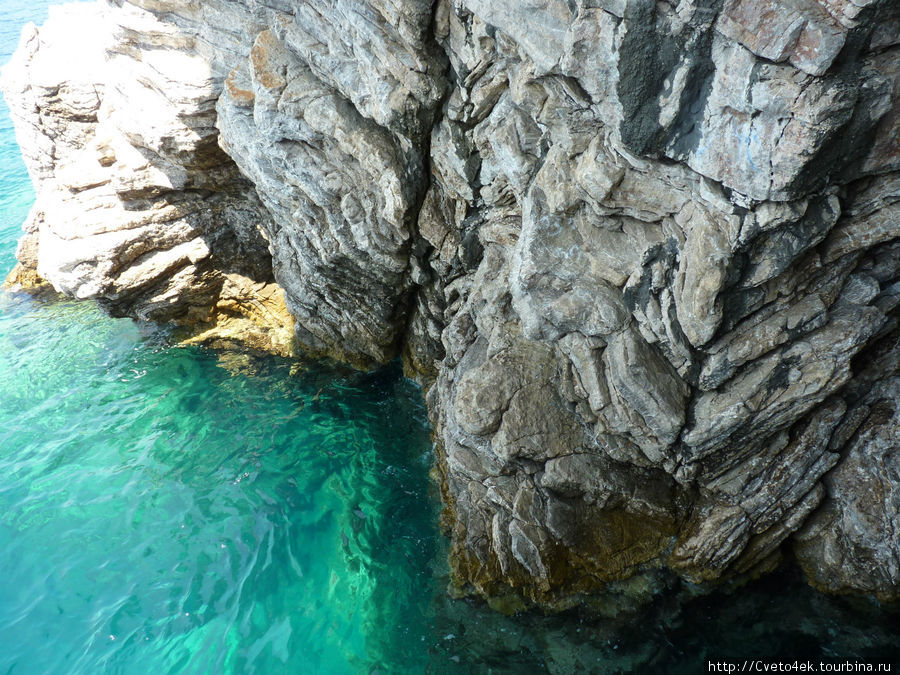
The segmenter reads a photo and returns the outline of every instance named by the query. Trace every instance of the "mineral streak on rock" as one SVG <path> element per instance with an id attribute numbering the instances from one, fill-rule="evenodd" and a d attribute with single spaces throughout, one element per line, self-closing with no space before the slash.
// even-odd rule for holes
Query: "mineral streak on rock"
<path id="1" fill-rule="evenodd" d="M 456 590 L 479 593 L 505 612 L 533 603 L 559 609 L 628 578 L 644 589 L 675 575 L 703 584 L 762 574 L 791 549 L 817 588 L 900 598 L 900 440 L 898 314 L 900 279 L 900 8 L 889 0 L 332 0 L 315 4 L 290 0 L 110 0 L 54 11 L 43 29 L 29 28 L 2 82 L 39 197 L 19 249 L 18 284 L 42 277 L 64 294 L 96 298 L 113 313 L 192 326 L 195 339 L 217 344 L 241 336 L 255 346 L 290 353 L 289 329 L 304 349 L 369 367 L 403 353 L 408 370 L 426 386 Z"/>

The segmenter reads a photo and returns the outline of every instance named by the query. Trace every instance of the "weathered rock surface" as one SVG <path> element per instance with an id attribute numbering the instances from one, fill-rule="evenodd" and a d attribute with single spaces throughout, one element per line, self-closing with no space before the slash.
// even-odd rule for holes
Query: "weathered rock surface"
<path id="1" fill-rule="evenodd" d="M 509 610 L 529 602 L 559 608 L 619 580 L 644 577 L 642 588 L 672 572 L 702 584 L 764 573 L 791 547 L 816 586 L 833 591 L 900 597 L 900 428 L 897 319 L 900 293 L 900 44 L 898 8 L 888 0 L 728 0 L 706 3 L 639 0 L 379 0 L 303 3 L 286 0 L 114 0 L 59 11 L 42 30 L 29 29 L 3 83 L 39 196 L 19 252 L 19 260 L 68 295 L 97 298 L 114 313 L 197 325 L 200 338 L 215 341 L 215 326 L 250 321 L 260 346 L 274 323 L 282 346 L 288 309 L 303 347 L 362 365 L 387 362 L 402 350 L 408 369 L 424 383 L 432 417 L 455 583 Z M 56 67 L 78 51 L 91 67 Z"/>
<path id="2" fill-rule="evenodd" d="M 270 220 L 251 186 L 217 144 L 215 104 L 219 92 L 208 62 L 193 49 L 195 40 L 150 14 L 134 8 L 112 11 L 100 4 L 55 7 L 43 29 L 27 27 L 12 63 L 4 70 L 4 88 L 17 128 L 17 132 L 38 196 L 18 252 L 19 262 L 33 269 L 59 291 L 78 298 L 95 298 L 114 315 L 190 325 L 210 339 L 241 335 L 225 325 L 247 324 L 253 345 L 284 354 L 292 353 L 292 322 L 279 289 L 274 285 L 264 226 Z M 253 296 L 255 309 L 234 300 Z"/>
<path id="3" fill-rule="evenodd" d="M 843 449 L 841 462 L 823 481 L 827 496 L 821 508 L 812 515 L 795 537 L 795 549 L 798 559 L 815 586 L 827 591 L 869 593 L 885 600 L 897 600 L 900 581 L 900 462 L 900 442 L 896 422 L 900 403 L 900 382 L 897 344 L 898 332 L 895 324 L 895 329 L 863 354 L 866 362 L 855 379 L 847 388 L 847 398 L 851 406 L 832 436 L 831 447 Z"/>

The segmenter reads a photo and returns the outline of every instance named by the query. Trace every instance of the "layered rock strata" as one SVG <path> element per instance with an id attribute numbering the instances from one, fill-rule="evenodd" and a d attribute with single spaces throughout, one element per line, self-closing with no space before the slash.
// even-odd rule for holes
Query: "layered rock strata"
<path id="1" fill-rule="evenodd" d="M 661 581 L 672 573 L 699 585 L 764 573 L 792 549 L 814 584 L 829 591 L 870 593 L 888 601 L 900 596 L 900 428 L 897 319 L 900 296 L 900 15 L 888 0 L 745 0 L 661 2 L 646 0 L 376 0 L 309 3 L 286 0 L 118 0 L 59 11 L 42 30 L 29 29 L 3 83 L 39 197 L 18 257 L 65 294 L 96 298 L 116 314 L 209 327 L 222 313 L 285 326 L 283 312 L 245 309 L 262 297 L 283 296 L 300 346 L 367 367 L 403 353 L 409 371 L 423 382 L 432 419 L 455 585 L 511 609 L 529 603 L 559 608 L 602 588 L 626 592 L 625 580 Z M 60 67 L 73 52 L 89 65 Z"/>
<path id="2" fill-rule="evenodd" d="M 17 253 L 20 264 L 52 284 L 57 291 L 79 298 L 96 298 L 113 315 L 180 324 L 211 341 L 235 337 L 250 345 L 285 354 L 293 353 L 292 319 L 287 311 L 281 289 L 274 282 L 266 237 L 269 219 L 252 186 L 218 145 L 215 108 L 220 89 L 207 60 L 195 50 L 195 40 L 146 12 L 86 4 L 53 8 L 49 22 L 40 30 L 28 26 L 12 62 L 4 71 L 4 88 L 27 165 L 38 196 Z M 28 279 L 17 270 L 12 281 Z"/>

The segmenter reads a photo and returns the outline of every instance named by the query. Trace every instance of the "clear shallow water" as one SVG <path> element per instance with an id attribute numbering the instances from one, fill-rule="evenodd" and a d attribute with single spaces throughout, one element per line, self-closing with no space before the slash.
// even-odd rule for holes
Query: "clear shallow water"
<path id="1" fill-rule="evenodd" d="M 0 273 L 5 274 L 15 263 L 14 251 L 20 228 L 35 197 L 15 141 L 13 127 L 4 98 L 0 94 Z M 46 16 L 46 7 L 51 3 L 47 0 L 0 0 L 0 66 L 6 64 L 17 45 L 22 26 L 29 21 L 40 23 Z"/>
<path id="2" fill-rule="evenodd" d="M 709 659 L 748 658 L 897 659 L 899 616 L 870 602 L 827 598 L 812 591 L 789 570 L 736 592 L 687 601 L 661 596 L 637 621 L 604 621 L 584 615 L 502 617 L 475 603 L 447 599 L 444 554 L 436 523 L 437 505 L 427 474 L 432 458 L 421 393 L 393 367 L 368 375 L 322 365 L 170 347 L 163 332 L 104 317 L 91 303 L 44 302 L 0 292 L 0 673 L 181 673 L 606 672 L 697 673 Z M 0 98 L 0 275 L 11 269 L 16 238 L 34 197 Z M 0 63 L 7 61 L 25 20 L 41 21 L 48 1 L 0 0 Z"/>
<path id="3" fill-rule="evenodd" d="M 4 304 L 0 321 L 1 380 L 8 383 L 0 397 L 0 546 L 4 576 L 0 586 L 0 672 L 17 663 L 26 672 L 179 672 L 189 664 L 192 672 L 358 672 L 370 665 L 401 658 L 404 643 L 423 643 L 431 588 L 426 586 L 435 549 L 434 510 L 427 497 L 428 435 L 418 391 L 392 371 L 365 376 L 317 369 L 292 376 L 289 363 L 162 347 L 127 323 L 104 321 L 91 306 L 63 303 L 37 311 Z M 421 571 L 421 576 L 397 573 L 398 569 Z"/>

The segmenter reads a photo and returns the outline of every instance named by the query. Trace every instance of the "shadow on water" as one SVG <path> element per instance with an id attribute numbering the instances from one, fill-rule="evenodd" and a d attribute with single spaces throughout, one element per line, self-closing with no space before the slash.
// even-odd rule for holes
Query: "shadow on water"
<path id="1" fill-rule="evenodd" d="M 578 609 L 554 617 L 531 613 L 509 618 L 496 615 L 478 602 L 440 600 L 435 620 L 445 634 L 432 648 L 431 673 L 493 672 L 608 673 L 707 673 L 710 662 L 740 663 L 754 658 L 769 663 L 811 662 L 863 664 L 900 664 L 900 607 L 886 608 L 871 600 L 824 596 L 808 586 L 795 569 L 787 565 L 770 576 L 738 589 L 726 589 L 704 596 L 691 597 L 688 587 L 658 597 L 652 605 L 638 614 L 616 619 L 598 618 Z"/>

